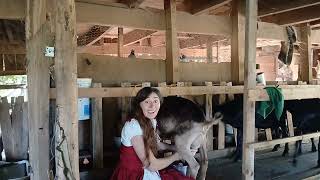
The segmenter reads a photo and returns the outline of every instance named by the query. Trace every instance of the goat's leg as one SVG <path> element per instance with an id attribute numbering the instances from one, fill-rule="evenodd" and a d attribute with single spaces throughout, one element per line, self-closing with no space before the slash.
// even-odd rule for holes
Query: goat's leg
<path id="1" fill-rule="evenodd" d="M 189 136 L 176 136 L 175 138 L 176 148 L 177 146 L 177 151 L 184 160 L 186 160 L 189 166 L 188 173 L 190 173 L 191 177 L 192 177 L 195 179 L 196 179 L 200 166 L 194 157 L 190 150 L 191 142 L 187 142 L 191 140 L 190 139 Z M 192 140 L 193 142 L 193 139 Z"/>
<path id="2" fill-rule="evenodd" d="M 3 149 L 3 143 L 1 133 L 0 135 L 0 162 L 2 159 L 2 154 L 1 156 Z"/>
<path id="3" fill-rule="evenodd" d="M 279 139 L 280 137 L 279 127 L 278 127 L 274 129 L 275 134 L 275 138 Z M 277 144 L 273 147 L 272 152 L 278 151 L 279 147 L 280 149 L 280 144 Z"/>
<path id="4" fill-rule="evenodd" d="M 203 143 L 201 145 L 199 150 L 200 152 L 200 168 L 197 178 L 197 180 L 205 180 L 206 174 L 208 167 L 208 160 L 206 144 L 206 139 L 204 139 Z"/>
<path id="5" fill-rule="evenodd" d="M 312 145 L 311 150 L 312 152 L 316 152 L 317 150 L 317 149 L 314 142 L 314 138 L 311 138 L 311 141 Z"/>
<path id="6" fill-rule="evenodd" d="M 282 155 L 283 156 L 285 156 L 289 154 L 289 143 L 285 143 L 285 147 L 283 152 Z"/>
<path id="7" fill-rule="evenodd" d="M 281 129 L 282 134 L 282 138 L 290 137 L 289 136 L 289 130 L 285 119 L 286 115 L 286 113 L 283 113 L 283 114 L 285 117 L 282 116 L 279 123 L 280 123 L 279 125 Z M 289 143 L 285 143 L 285 147 L 283 152 L 282 155 L 283 156 L 285 156 L 289 154 Z"/>
<path id="8" fill-rule="evenodd" d="M 301 151 L 301 142 L 303 141 L 300 140 L 298 141 L 296 141 L 296 145 L 295 152 L 293 158 L 293 165 L 296 166 L 297 164 L 297 157 L 299 154 L 300 149 Z"/>
<path id="9" fill-rule="evenodd" d="M 242 143 L 243 139 L 242 136 L 243 136 L 242 132 L 243 131 L 238 129 L 237 138 L 238 144 L 237 142 L 236 150 L 234 154 L 234 162 L 238 162 L 237 161 L 242 159 L 242 145 L 243 141 Z"/>
<path id="10" fill-rule="evenodd" d="M 319 136 L 318 147 L 318 156 L 317 167 L 320 167 L 320 138 Z"/>

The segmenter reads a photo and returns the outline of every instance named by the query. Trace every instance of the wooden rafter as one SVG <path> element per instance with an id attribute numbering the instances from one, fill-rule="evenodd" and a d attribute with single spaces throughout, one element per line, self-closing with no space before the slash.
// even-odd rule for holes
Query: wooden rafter
<path id="1" fill-rule="evenodd" d="M 20 43 L 22 44 L 17 45 L 19 44 L 11 44 L 1 45 L 0 43 L 0 54 L 25 54 L 26 52 L 26 48 L 25 44 L 24 44 Z"/>
<path id="2" fill-rule="evenodd" d="M 77 52 L 78 53 L 100 54 L 116 54 L 118 46 L 117 43 L 108 43 L 101 46 L 92 46 L 78 47 Z M 139 53 L 146 54 L 144 53 L 153 54 L 157 54 L 162 55 L 160 54 L 165 54 L 165 47 L 157 47 L 139 46 L 130 45 L 128 46 L 123 47 L 121 54 L 122 56 L 130 54 L 130 52 L 133 48 L 135 51 L 135 53 Z"/>
<path id="3" fill-rule="evenodd" d="M 93 23 L 108 26 L 127 27 L 139 29 L 157 30 L 158 31 L 165 30 L 164 11 L 160 10 L 159 12 L 151 12 L 140 9 L 131 9 L 95 4 L 76 2 L 77 23 Z M 226 16 L 216 16 L 210 15 L 194 16 L 187 13 L 177 11 L 177 31 L 179 32 L 199 34 L 211 34 L 209 35 L 217 34 L 229 37 L 231 36 L 231 18 Z M 286 32 L 284 28 L 273 24 L 259 22 L 258 38 L 286 40 L 287 36 Z M 24 9 L 24 3 L 20 4 L 11 4 L 12 1 L 5 2 L 16 6 L 17 11 L 20 9 Z M 0 11 L 0 18 L 5 19 L 10 15 Z M 14 12 L 10 12 L 12 16 L 19 16 L 19 14 L 24 12 Z M 119 17 L 117 18 L 105 18 L 107 17 Z M 24 13 L 22 17 L 26 17 Z"/>
<path id="4" fill-rule="evenodd" d="M 148 30 L 143 30 L 137 29 L 132 31 L 131 31 L 125 34 L 124 37 L 124 41 L 123 45 L 126 46 L 130 45 L 147 38 L 151 36 L 153 34 L 157 32 L 158 31 Z"/>
<path id="5" fill-rule="evenodd" d="M 226 37 L 211 35 L 200 35 L 190 34 L 192 35 L 188 35 L 192 38 L 190 39 L 182 39 L 179 41 L 179 45 L 180 49 L 184 49 L 187 48 L 200 46 L 205 44 L 209 41 L 213 43 L 219 41 L 226 39 L 224 38 Z"/>
<path id="6" fill-rule="evenodd" d="M 206 13 L 210 11 L 211 10 L 216 9 L 227 4 L 231 2 L 231 0 L 200 0 L 202 1 L 196 0 L 192 0 L 191 5 L 192 8 L 190 8 L 192 14 L 197 15 Z"/>
<path id="7" fill-rule="evenodd" d="M 320 28 L 320 19 L 315 21 L 310 22 L 310 26 L 313 28 Z"/>
<path id="8" fill-rule="evenodd" d="M 276 0 L 266 0 L 262 1 L 259 1 L 259 5 L 258 17 L 263 17 L 272 15 L 286 12 L 299 9 L 308 7 L 320 4 L 320 1 L 318 0 L 293 0 L 295 1 L 289 0 L 280 0 L 282 1 Z M 272 7 L 269 8 L 268 5 L 269 7 L 272 3 Z"/>
<path id="9" fill-rule="evenodd" d="M 87 33 L 84 34 L 79 37 L 78 36 L 77 42 L 78 46 L 88 46 L 93 44 L 102 38 L 111 28 L 112 27 L 106 26 L 102 26 L 96 25 L 91 28 L 90 29 Z"/>
<path id="10" fill-rule="evenodd" d="M 317 5 L 311 6 L 286 12 L 281 13 L 270 16 L 262 17 L 261 20 L 267 22 L 275 23 L 281 25 L 291 25 L 305 23 L 313 21 L 320 19 L 320 10 L 319 12 L 320 7 L 320 3 Z"/>

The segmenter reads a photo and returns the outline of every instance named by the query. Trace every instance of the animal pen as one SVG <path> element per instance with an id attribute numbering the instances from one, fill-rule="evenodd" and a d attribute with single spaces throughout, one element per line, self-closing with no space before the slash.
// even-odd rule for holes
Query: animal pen
<path id="1" fill-rule="evenodd" d="M 288 122 L 291 137 L 273 140 L 270 129 L 266 130 L 268 141 L 256 142 L 255 119 L 255 102 L 270 100 L 264 86 L 256 85 L 257 62 L 264 67 L 269 85 L 281 84 L 275 81 L 279 67 L 276 54 L 272 54 L 268 61 L 260 57 L 258 51 L 264 53 L 269 50 L 263 44 L 267 42 L 273 48 L 276 43 L 279 52 L 280 42 L 289 42 L 286 26 L 295 26 L 296 38 L 299 45 L 299 78 L 292 81 L 282 82 L 281 87 L 285 100 L 320 98 L 320 85 L 311 72 L 316 68 L 312 62 L 319 56 L 320 32 L 320 3 L 316 0 L 281 0 L 216 0 L 208 1 L 186 0 L 75 0 L 0 0 L 0 17 L 4 31 L 1 35 L 0 50 L 2 57 L 0 72 L 2 76 L 9 75 L 28 74 L 28 98 L 29 160 L 32 171 L 29 178 L 36 180 L 52 178 L 52 172 L 59 179 L 80 179 L 79 168 L 79 125 L 83 126 L 84 122 L 78 122 L 77 98 L 91 98 L 91 125 L 86 124 L 88 132 L 80 132 L 88 135 L 92 145 L 92 159 L 94 168 L 104 168 L 104 146 L 111 145 L 110 137 L 106 143 L 104 135 L 114 131 L 108 119 L 124 120 L 129 110 L 130 98 L 134 96 L 141 87 L 148 86 L 157 87 L 163 96 L 179 95 L 188 98 L 192 96 L 202 96 L 206 117 L 211 118 L 213 109 L 213 96 L 218 95 L 221 103 L 225 101 L 227 95 L 230 100 L 234 94 L 244 94 L 244 129 L 242 172 L 243 179 L 254 179 L 255 150 L 279 144 L 320 136 L 320 133 L 293 136 L 292 122 Z M 209 157 L 225 156 L 231 149 L 225 147 L 225 124 L 219 121 L 215 133 L 212 128 L 207 134 Z M 53 171 L 50 151 L 51 143 L 49 119 L 54 119 L 55 155 L 54 160 L 55 168 Z M 91 78 L 93 83 L 91 88 L 77 88 L 77 78 Z M 108 105 L 118 103 L 120 107 L 116 117 L 105 113 L 115 110 Z M 17 27 L 24 28 L 25 37 L 19 38 L 14 36 L 20 33 Z M 230 49 L 230 56 L 222 56 L 222 47 Z M 132 49 L 135 49 L 136 58 L 126 58 Z M 8 25 L 13 20 L 24 21 L 19 25 Z M 206 63 L 202 62 L 198 55 L 206 58 Z M 197 59 L 192 62 L 183 62 L 188 56 L 190 61 Z M 50 51 L 50 47 L 54 47 L 53 56 Z M 1 129 L 5 126 L 0 121 Z M 178 54 L 186 54 L 181 58 Z M 19 58 L 23 54 L 27 58 Z"/>

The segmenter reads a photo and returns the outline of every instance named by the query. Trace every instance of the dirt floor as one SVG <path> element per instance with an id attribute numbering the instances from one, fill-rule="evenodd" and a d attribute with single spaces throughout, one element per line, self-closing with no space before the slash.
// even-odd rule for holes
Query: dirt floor
<path id="1" fill-rule="evenodd" d="M 311 148 L 310 144 L 303 144 L 303 153 L 298 159 L 298 163 L 296 167 L 292 166 L 292 156 L 294 148 L 293 146 L 290 146 L 290 155 L 287 157 L 282 157 L 281 155 L 284 148 L 280 148 L 278 152 L 271 152 L 268 150 L 260 151 L 256 153 L 255 164 L 255 180 L 298 180 L 302 179 L 319 174 L 320 174 L 320 168 L 316 168 L 317 162 L 317 152 L 311 153 Z M 206 179 L 211 180 L 241 180 L 241 161 L 234 163 L 231 159 L 227 158 L 219 158 L 217 159 L 211 159 L 209 162 L 209 166 Z M 102 169 L 98 169 L 87 171 L 81 172 L 81 180 L 100 180 L 109 179 L 112 172 L 114 156 L 110 159 L 106 159 L 105 163 L 108 167 Z"/>

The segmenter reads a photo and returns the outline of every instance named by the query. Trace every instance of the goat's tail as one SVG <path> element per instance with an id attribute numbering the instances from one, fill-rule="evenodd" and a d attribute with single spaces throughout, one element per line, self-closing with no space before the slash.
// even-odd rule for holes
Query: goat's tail
<path id="1" fill-rule="evenodd" d="M 205 132 L 206 132 L 214 125 L 218 124 L 221 119 L 222 121 L 223 116 L 220 112 L 216 112 L 218 113 L 215 113 L 213 118 L 211 118 L 207 119 L 207 120 L 204 125 Z"/>

